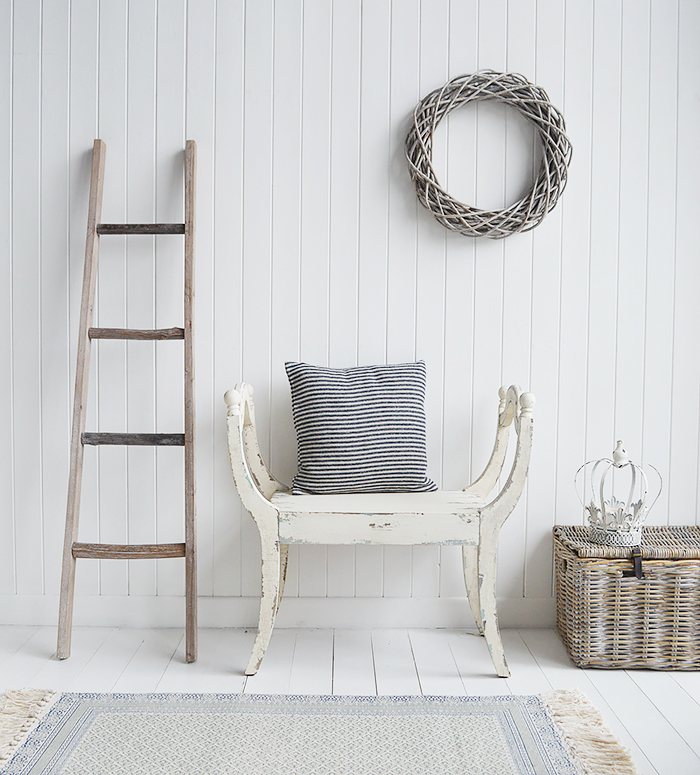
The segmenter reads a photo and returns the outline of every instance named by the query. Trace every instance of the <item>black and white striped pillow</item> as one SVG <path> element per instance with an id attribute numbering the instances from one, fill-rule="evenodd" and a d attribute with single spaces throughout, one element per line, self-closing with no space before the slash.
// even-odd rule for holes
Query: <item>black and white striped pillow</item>
<path id="1" fill-rule="evenodd" d="M 427 463 L 424 399 L 426 386 L 425 362 L 337 369 L 292 362 L 285 364 L 291 388 L 293 416 L 298 446 L 298 472 L 293 481 L 292 494 L 327 494 L 381 492 L 432 491 L 438 489 L 426 475 Z"/>

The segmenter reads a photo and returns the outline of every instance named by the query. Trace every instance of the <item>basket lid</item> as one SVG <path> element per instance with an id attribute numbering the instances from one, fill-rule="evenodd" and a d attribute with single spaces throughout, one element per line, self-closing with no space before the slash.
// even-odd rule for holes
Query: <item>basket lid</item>
<path id="1" fill-rule="evenodd" d="M 700 526 L 644 526 L 642 530 L 641 555 L 643 559 L 700 559 Z M 585 526 L 554 526 L 553 531 L 554 536 L 569 549 L 582 558 L 632 559 L 632 547 L 611 546 L 592 543 L 588 539 L 589 529 Z"/>

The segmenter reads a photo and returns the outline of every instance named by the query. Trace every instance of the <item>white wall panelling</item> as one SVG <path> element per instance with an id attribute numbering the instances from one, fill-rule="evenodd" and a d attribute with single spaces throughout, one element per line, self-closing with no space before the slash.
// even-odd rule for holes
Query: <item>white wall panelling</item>
<path id="1" fill-rule="evenodd" d="M 698 450 L 700 416 L 697 385 L 700 378 L 700 348 L 694 347 L 683 357 L 679 357 L 678 348 L 682 349 L 687 333 L 700 331 L 700 309 L 693 288 L 698 270 L 694 260 L 697 255 L 697 247 L 692 236 L 693 211 L 691 192 L 700 170 L 700 156 L 688 120 L 698 109 L 698 85 L 688 75 L 696 66 L 698 58 L 690 45 L 691 30 L 700 25 L 700 14 L 695 3 L 681 2 L 679 6 L 677 140 L 678 157 L 676 194 L 676 263 L 675 270 L 676 290 L 674 302 L 673 388 L 671 406 L 671 435 L 669 519 L 673 524 L 682 524 L 697 507 L 698 487 L 698 462 L 687 459 L 687 450 Z M 680 409 L 684 397 L 689 398 L 687 409 Z"/>
<path id="2" fill-rule="evenodd" d="M 44 544 L 44 590 L 55 590 L 59 582 L 61 560 L 54 548 L 62 542 L 61 520 L 54 518 L 54 507 L 65 499 L 67 483 L 67 458 L 55 456 L 56 440 L 69 434 L 70 417 L 63 409 L 69 405 L 71 396 L 69 353 L 71 349 L 67 332 L 69 303 L 69 265 L 68 261 L 70 225 L 70 169 L 68 108 L 70 61 L 68 1 L 43 6 L 42 61 L 51 63 L 61 74 L 42 90 L 42 114 L 40 151 L 42 174 L 40 207 L 41 219 L 41 335 L 42 347 L 41 370 L 41 427 L 42 481 L 41 492 L 43 520 L 42 529 Z"/>
<path id="3" fill-rule="evenodd" d="M 242 266 L 243 159 L 244 49 L 244 7 L 239 4 L 218 4 L 217 11 L 216 57 L 215 87 L 216 91 L 214 190 L 214 236 L 213 255 L 227 256 L 225 260 L 214 264 L 214 281 L 212 329 L 214 348 L 214 389 L 211 396 L 213 416 L 220 395 L 228 389 L 232 370 L 241 371 L 241 336 L 242 306 L 232 310 L 229 299 L 241 299 Z M 213 508 L 213 595 L 241 595 L 242 540 L 242 514 L 239 504 L 218 496 L 218 492 L 226 492 L 231 474 L 225 440 L 221 434 L 214 433 L 213 468 L 214 485 Z"/>
<path id="4" fill-rule="evenodd" d="M 665 11 L 653 2 L 650 7 L 649 90 L 648 140 L 650 152 L 648 156 L 648 196 L 644 222 L 649 223 L 652 218 L 667 223 L 674 223 L 674 230 L 667 232 L 647 227 L 646 262 L 646 287 L 650 292 L 645 294 L 644 345 L 644 379 L 642 437 L 645 457 L 658 450 L 659 456 L 670 463 L 674 322 L 676 245 L 677 163 L 670 163 L 650 149 L 666 147 L 670 158 L 678 159 L 677 150 L 678 89 L 667 89 L 670 78 L 676 81 L 678 64 L 678 8 L 673 4 Z M 651 517 L 653 521 L 669 522 L 670 493 L 674 483 L 669 481 Z M 658 342 L 664 342 L 665 346 L 659 349 Z"/>
<path id="5" fill-rule="evenodd" d="M 11 240 L 12 255 L 21 255 L 24 260 L 13 263 L 9 290 L 12 295 L 11 310 L 10 357 L 9 361 L 12 374 L 12 449 L 15 555 L 27 559 L 15 565 L 15 582 L 19 593 L 35 594 L 43 590 L 43 561 L 45 557 L 42 531 L 41 474 L 41 412 L 36 410 L 41 404 L 41 249 L 42 245 L 40 196 L 42 176 L 41 141 L 41 9 L 35 4 L 26 4 L 14 9 L 13 29 L 22 44 L 15 37 L 12 101 L 13 130 L 12 135 L 13 152 Z M 16 67 L 18 56 L 26 63 L 24 67 Z M 24 128 L 16 132 L 15 122 Z"/>
<path id="6" fill-rule="evenodd" d="M 0 297 L 0 323 L 2 343 L 0 377 L 0 400 L 2 407 L 0 414 L 0 433 L 5 441 L 0 447 L 0 487 L 5 495 L 0 502 L 0 588 L 7 593 L 15 593 L 14 550 L 15 525 L 14 512 L 14 483 L 12 429 L 12 371 L 11 367 L 12 349 L 11 343 L 12 323 L 12 231 L 12 192 L 10 183 L 12 178 L 12 78 L 13 46 L 12 25 L 13 19 L 11 6 L 6 2 L 0 9 L 0 55 L 4 74 L 0 82 L 0 100 L 3 108 L 0 112 L 0 143 L 4 151 L 0 154 L 0 174 L 4 183 L 0 188 L 0 249 L 2 253 L 2 272 L 0 281 L 4 290 Z"/>
<path id="7" fill-rule="evenodd" d="M 182 193 L 184 184 L 182 157 L 183 142 L 185 138 L 186 42 L 184 32 L 185 0 L 168 3 L 168 13 L 162 13 L 159 5 L 156 10 L 155 87 L 155 146 L 156 156 L 155 179 L 155 214 L 157 222 L 181 222 L 184 218 Z M 184 518 L 184 507 L 182 498 L 184 469 L 182 449 L 156 448 L 155 509 L 157 541 L 181 541 Z M 155 240 L 155 323 L 157 327 L 167 327 L 182 319 L 182 298 L 184 281 L 182 240 L 178 237 L 158 236 Z M 157 433 L 182 429 L 184 420 L 182 382 L 184 348 L 175 342 L 170 346 L 157 345 L 155 349 L 155 423 Z M 181 564 L 157 559 L 156 586 L 157 594 L 167 594 L 172 590 L 184 595 L 184 581 Z M 202 237 L 206 237 L 206 223 L 212 212 L 202 212 Z M 203 529 L 201 537 L 203 551 L 207 546 L 207 536 Z M 206 273 L 197 274 L 197 280 L 203 284 Z M 201 448 L 199 455 L 206 455 L 206 448 Z M 200 198 L 208 193 L 200 188 Z"/>
<path id="8" fill-rule="evenodd" d="M 85 235 L 89 188 L 85 183 L 89 176 L 92 141 L 98 136 L 99 30 L 99 7 L 89 0 L 71 3 L 69 16 L 70 24 L 70 54 L 68 118 L 68 134 L 70 185 L 68 193 L 69 213 L 69 231 L 68 254 L 64 259 L 69 264 L 69 329 L 60 336 L 67 336 L 69 350 L 67 394 L 65 404 L 66 421 L 70 427 L 83 270 Z M 85 455 L 81 501 L 81 538 L 98 540 L 99 534 L 99 491 L 97 473 L 98 454 Z M 76 595 L 97 595 L 100 588 L 100 562 L 90 562 L 76 578 Z M 95 389 L 98 358 L 92 357 L 90 382 L 93 387 L 88 396 L 86 427 L 97 428 L 97 413 Z M 51 519 L 60 525 L 65 519 L 65 494 L 51 504 L 52 512 Z M 65 486 L 67 491 L 68 458 L 58 451 L 59 441 L 54 441 L 55 460 L 63 462 L 65 473 Z M 118 173 L 118 166 L 109 166 L 112 177 Z M 112 358 L 119 352 L 115 347 L 112 351 Z M 74 77 L 76 73 L 80 74 L 76 82 Z M 54 591 L 48 586 L 47 592 Z"/>
<path id="9" fill-rule="evenodd" d="M 528 491 L 501 536 L 499 584 L 505 622 L 521 613 L 551 620 L 551 525 L 582 520 L 571 482 L 578 464 L 610 452 L 616 437 L 624 438 L 631 455 L 655 463 L 668 485 L 650 520 L 657 523 L 698 523 L 700 416 L 700 285 L 694 227 L 700 160 L 695 139 L 700 131 L 700 15 L 695 0 L 196 0 L 6 0 L 0 3 L 0 260 L 2 264 L 0 411 L 0 622 L 26 618 L 25 599 L 44 619 L 57 591 L 66 489 L 75 350 L 92 140 L 99 135 L 108 144 L 104 220 L 176 221 L 182 218 L 182 153 L 186 137 L 197 140 L 199 152 L 196 307 L 199 557 L 200 589 L 212 624 L 251 624 L 259 573 L 257 534 L 236 499 L 226 457 L 223 392 L 241 378 L 255 385 L 263 449 L 277 475 L 290 479 L 296 456 L 283 361 L 298 359 L 334 366 L 426 359 L 430 384 L 428 413 L 430 474 L 446 487 L 460 487 L 480 470 L 491 448 L 497 386 L 514 381 L 537 394 L 535 451 Z M 454 76 L 481 68 L 516 70 L 544 88 L 565 116 L 574 151 L 568 187 L 557 207 L 537 230 L 500 241 L 473 240 L 444 231 L 416 202 L 402 153 L 408 118 L 418 99 Z M 289 622 L 322 622 L 330 610 L 320 599 L 335 598 L 349 617 L 391 610 L 397 624 L 416 616 L 431 599 L 447 624 L 465 609 L 448 603 L 463 594 L 458 555 L 449 548 L 304 547 L 292 552 L 287 597 L 299 596 Z M 80 526 L 83 540 L 176 541 L 182 533 L 182 457 L 171 450 L 102 448 L 87 451 Z M 435 166 L 451 191 L 482 206 L 501 206 L 530 184 L 536 154 L 531 129 L 507 108 L 483 105 L 453 114 L 435 135 Z M 95 345 L 88 426 L 105 431 L 176 431 L 182 424 L 181 350 L 177 346 L 105 341 Z M 168 327 L 181 321 L 181 242 L 166 236 L 103 239 L 97 313 L 100 324 Z M 76 583 L 89 614 L 101 594 L 123 600 L 113 615 L 162 607 L 163 624 L 184 584 L 178 561 L 104 563 L 81 565 Z"/>

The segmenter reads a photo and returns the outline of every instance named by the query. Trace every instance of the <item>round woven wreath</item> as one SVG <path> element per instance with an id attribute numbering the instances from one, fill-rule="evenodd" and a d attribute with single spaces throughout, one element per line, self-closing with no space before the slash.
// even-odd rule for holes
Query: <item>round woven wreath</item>
<path id="1" fill-rule="evenodd" d="M 561 113 L 551 104 L 545 91 L 519 74 L 480 71 L 474 74 L 459 76 L 428 95 L 417 105 L 413 115 L 413 124 L 406 139 L 405 150 L 411 177 L 414 182 L 419 201 L 448 229 L 474 237 L 483 236 L 496 239 L 535 228 L 555 205 L 565 187 L 572 149 Z M 470 102 L 494 100 L 510 105 L 535 124 L 542 146 L 542 162 L 536 181 L 528 194 L 504 210 L 481 210 L 455 200 L 440 186 L 432 166 L 433 132 L 441 120 L 453 110 Z"/>

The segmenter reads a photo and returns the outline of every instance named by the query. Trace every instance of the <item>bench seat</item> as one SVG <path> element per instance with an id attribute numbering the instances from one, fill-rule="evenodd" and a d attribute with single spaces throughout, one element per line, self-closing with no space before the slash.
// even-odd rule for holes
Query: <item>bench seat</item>
<path id="1" fill-rule="evenodd" d="M 279 512 L 279 538 L 281 543 L 414 545 L 433 544 L 477 544 L 479 539 L 479 514 L 486 502 L 475 493 L 459 491 L 441 491 L 410 493 L 384 493 L 329 495 L 294 495 L 283 491 L 272 494 L 271 503 Z"/>

